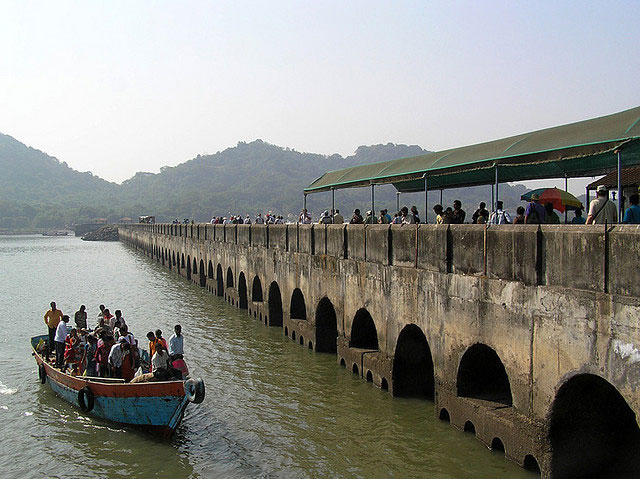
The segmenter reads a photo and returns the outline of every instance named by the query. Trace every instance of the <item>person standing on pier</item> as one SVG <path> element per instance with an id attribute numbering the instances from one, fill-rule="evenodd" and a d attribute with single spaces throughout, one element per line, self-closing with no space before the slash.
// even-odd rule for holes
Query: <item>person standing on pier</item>
<path id="1" fill-rule="evenodd" d="M 54 347 L 55 335 L 57 327 L 61 320 L 63 315 L 61 311 L 56 308 L 56 303 L 51 301 L 50 305 L 51 309 L 46 312 L 44 316 L 44 321 L 48 328 L 48 333 L 49 339 L 48 346 L 46 354 L 46 359 L 49 360 L 50 354 Z"/>
<path id="2" fill-rule="evenodd" d="M 79 310 L 75 313 L 74 318 L 75 323 L 77 328 L 82 329 L 87 329 L 87 314 L 85 305 L 81 305 Z"/>
<path id="3" fill-rule="evenodd" d="M 615 204 L 609 200 L 609 192 L 606 186 L 600 184 L 597 188 L 597 198 L 591 201 L 589 211 L 586 222 L 586 224 L 606 224 L 604 223 L 612 224 L 617 222 L 617 209 Z"/>

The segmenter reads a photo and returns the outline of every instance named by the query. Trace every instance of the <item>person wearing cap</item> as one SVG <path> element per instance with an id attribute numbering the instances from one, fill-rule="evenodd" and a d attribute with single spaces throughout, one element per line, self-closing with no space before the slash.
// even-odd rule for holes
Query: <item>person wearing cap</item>
<path id="1" fill-rule="evenodd" d="M 373 212 L 372 210 L 368 210 L 366 213 L 366 217 L 364 221 L 365 224 L 377 224 L 377 221 L 373 214 Z"/>
<path id="2" fill-rule="evenodd" d="M 596 190 L 597 194 L 597 198 L 591 201 L 587 218 L 586 224 L 606 224 L 604 223 L 612 224 L 617 222 L 617 209 L 615 203 L 609 200 L 609 193 L 607 187 L 604 185 L 599 185 Z"/>
<path id="3" fill-rule="evenodd" d="M 525 224 L 543 224 L 545 221 L 546 212 L 544 207 L 539 203 L 540 200 L 539 195 L 535 193 L 531 195 L 530 201 L 525 211 Z"/>

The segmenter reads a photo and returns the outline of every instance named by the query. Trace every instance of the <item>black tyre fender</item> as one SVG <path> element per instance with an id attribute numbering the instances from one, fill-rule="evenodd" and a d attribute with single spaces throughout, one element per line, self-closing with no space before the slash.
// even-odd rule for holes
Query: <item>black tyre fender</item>
<path id="1" fill-rule="evenodd" d="M 41 383 L 41 384 L 45 384 L 47 375 L 46 370 L 44 364 L 40 363 L 38 369 L 39 379 Z"/>
<path id="2" fill-rule="evenodd" d="M 204 381 L 200 378 L 195 379 L 190 379 L 185 382 L 184 387 L 186 396 L 189 401 L 196 404 L 203 402 L 205 395 L 205 386 Z"/>
<path id="3" fill-rule="evenodd" d="M 78 393 L 78 402 L 81 410 L 85 412 L 89 412 L 93 409 L 95 400 L 94 395 L 90 388 L 88 386 L 84 386 Z"/>

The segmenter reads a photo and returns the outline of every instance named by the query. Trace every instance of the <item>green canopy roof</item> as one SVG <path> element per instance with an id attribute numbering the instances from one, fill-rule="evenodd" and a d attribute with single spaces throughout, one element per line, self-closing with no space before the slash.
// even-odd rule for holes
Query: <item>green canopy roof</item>
<path id="1" fill-rule="evenodd" d="M 364 165 L 329 172 L 317 179 L 305 189 L 305 194 L 341 188 L 360 187 L 372 184 L 393 184 L 401 192 L 424 191 L 424 178 L 426 174 L 428 190 L 487 184 L 495 181 L 495 168 L 498 167 L 498 177 L 500 182 L 547 178 L 588 176 L 606 173 L 617 166 L 617 156 L 613 152 L 619 148 L 622 152 L 622 166 L 640 165 L 640 106 L 619 113 L 479 144 L 430 153 L 419 156 Z"/>

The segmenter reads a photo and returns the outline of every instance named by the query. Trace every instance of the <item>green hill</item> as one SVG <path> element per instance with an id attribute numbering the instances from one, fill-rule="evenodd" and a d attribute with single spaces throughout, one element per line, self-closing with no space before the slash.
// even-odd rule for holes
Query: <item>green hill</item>
<path id="1" fill-rule="evenodd" d="M 279 214 L 296 216 L 303 204 L 302 189 L 327 171 L 368 163 L 423 154 L 427 151 L 416 145 L 383 144 L 359 147 L 353 155 L 345 157 L 335 154 L 330 156 L 299 152 L 257 140 L 250 143 L 243 142 L 212 155 L 199 156 L 174 167 L 163 167 L 158 174 L 140 172 L 120 185 L 108 182 L 88 172 L 81 173 L 68 167 L 66 163 L 21 143 L 10 136 L 0 134 L 0 166 L 5 173 L 0 179 L 0 228 L 9 229 L 36 227 L 60 227 L 66 224 L 88 222 L 102 216 L 114 222 L 125 216 L 136 217 L 141 214 L 153 214 L 161 221 L 188 218 L 206 222 L 214 215 L 242 214 L 272 211 Z M 336 190 L 336 205 L 347 216 L 356 206 L 366 211 L 370 206 L 370 190 L 364 189 Z M 447 191 L 443 199 L 448 205 L 455 199 L 461 199 L 467 210 L 473 210 L 479 201 L 490 202 L 491 189 L 487 186 Z M 394 187 L 387 185 L 376 188 L 376 208 L 395 209 L 396 196 Z M 330 193 L 322 193 L 308 196 L 308 206 L 314 217 L 331 206 Z M 515 207 L 525 187 L 501 185 L 501 197 L 507 206 Z M 401 195 L 402 204 L 417 205 L 421 212 L 424 208 L 424 194 Z M 439 199 L 438 193 L 430 193 L 430 204 Z"/>

